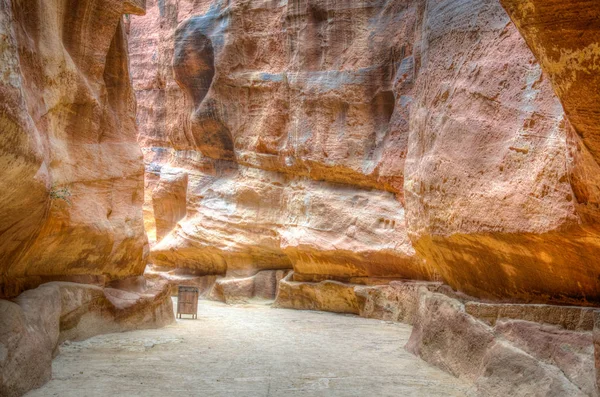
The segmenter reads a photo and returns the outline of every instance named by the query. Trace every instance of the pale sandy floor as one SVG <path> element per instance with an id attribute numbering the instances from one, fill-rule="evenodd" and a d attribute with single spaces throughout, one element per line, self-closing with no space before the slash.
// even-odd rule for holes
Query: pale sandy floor
<path id="1" fill-rule="evenodd" d="M 395 396 L 464 396 L 468 386 L 406 352 L 403 348 L 410 334 L 410 326 L 336 314 L 276 309 L 260 304 L 233 306 L 200 301 L 198 320 L 178 320 L 176 324 L 162 329 L 106 335 L 61 347 L 61 355 L 53 362 L 53 380 L 41 389 L 28 393 L 27 397 L 40 396 L 80 397 L 95 396 L 262 396 Z"/>

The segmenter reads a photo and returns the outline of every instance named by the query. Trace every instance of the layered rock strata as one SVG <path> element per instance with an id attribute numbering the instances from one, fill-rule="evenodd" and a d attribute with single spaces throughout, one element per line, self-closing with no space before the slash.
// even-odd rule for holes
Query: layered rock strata
<path id="1" fill-rule="evenodd" d="M 293 268 L 310 278 L 392 277 L 427 278 L 430 271 L 416 258 L 404 226 L 404 210 L 401 202 L 403 134 L 408 125 L 405 110 L 395 112 L 394 86 L 397 67 L 407 74 L 396 83 L 409 92 L 411 85 L 411 43 L 398 32 L 412 32 L 419 11 L 417 5 L 391 5 L 385 10 L 363 4 L 283 4 L 237 1 L 227 6 L 218 2 L 148 2 L 148 16 L 131 20 L 130 38 L 134 80 L 139 107 L 140 142 L 144 149 L 147 172 L 145 218 L 152 243 L 151 262 L 162 267 L 181 267 L 208 274 L 251 276 L 260 270 Z M 371 52 L 372 58 L 362 57 L 362 52 Z M 395 18 L 405 12 L 406 18 Z"/>
<path id="2" fill-rule="evenodd" d="M 297 279 L 347 281 L 358 276 L 445 281 L 455 289 L 487 300 L 594 305 L 600 301 L 597 262 L 600 246 L 595 196 L 600 184 L 600 171 L 568 108 L 566 117 L 552 84 L 545 74 L 546 62 L 538 60 L 498 0 L 428 0 L 359 2 L 295 1 L 284 3 L 236 1 L 176 1 L 148 2 L 148 15 L 131 19 L 130 36 L 134 82 L 139 106 L 140 143 L 144 148 L 147 180 L 144 216 L 152 245 L 151 262 L 166 268 L 186 268 L 202 274 L 251 276 L 260 270 L 293 268 Z"/>
<path id="3" fill-rule="evenodd" d="M 51 361 L 60 351 L 59 346 L 66 341 L 79 341 L 99 334 L 161 327 L 174 322 L 173 307 L 167 283 L 147 283 L 142 277 L 112 288 L 64 282 L 52 282 L 22 293 L 14 301 L 0 300 L 0 383 L 0 395 L 8 397 L 20 396 L 30 390 L 41 386 L 51 378 Z"/>
<path id="4" fill-rule="evenodd" d="M 15 296 L 21 291 L 46 281 L 60 279 L 104 282 L 143 273 L 148 242 L 144 233 L 141 207 L 143 202 L 143 173 L 142 156 L 136 141 L 135 102 L 130 80 L 127 43 L 122 17 L 124 13 L 143 13 L 143 0 L 74 1 L 70 0 L 29 1 L 1 0 L 0 5 L 0 32 L 3 44 L 0 48 L 0 123 L 3 132 L 0 141 L 0 258 L 0 297 Z"/>

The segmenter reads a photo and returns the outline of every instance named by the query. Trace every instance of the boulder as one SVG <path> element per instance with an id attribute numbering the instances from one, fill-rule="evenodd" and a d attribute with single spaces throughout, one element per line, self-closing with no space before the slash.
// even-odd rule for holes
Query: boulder
<path id="1" fill-rule="evenodd" d="M 174 322 L 173 308 L 168 285 L 164 283 L 149 283 L 142 291 L 135 291 L 64 282 L 51 282 L 25 292 L 18 296 L 14 301 L 0 300 L 0 395 L 8 397 L 18 397 L 30 390 L 41 386 L 51 378 L 51 361 L 59 352 L 59 347 L 63 342 L 83 340 L 99 334 L 128 331 L 139 329 L 162 327 Z"/>

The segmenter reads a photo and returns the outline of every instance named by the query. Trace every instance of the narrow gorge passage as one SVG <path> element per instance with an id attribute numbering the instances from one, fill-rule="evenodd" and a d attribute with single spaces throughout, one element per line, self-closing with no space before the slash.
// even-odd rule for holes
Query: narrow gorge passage
<path id="1" fill-rule="evenodd" d="M 45 396 L 343 396 L 600 397 L 600 0 L 0 0 L 0 397 Z M 175 320 L 182 313 L 199 318 Z"/>
<path id="2" fill-rule="evenodd" d="M 431 366 L 403 349 L 412 327 L 402 324 L 329 313 L 276 309 L 257 303 L 233 306 L 201 300 L 198 320 L 183 319 L 162 329 L 103 335 L 84 341 L 61 346 L 61 355 L 53 361 L 53 379 L 42 388 L 28 393 L 27 397 L 42 396 L 128 396 L 243 396 L 247 397 L 286 396 L 465 396 L 467 387 L 461 381 Z"/>

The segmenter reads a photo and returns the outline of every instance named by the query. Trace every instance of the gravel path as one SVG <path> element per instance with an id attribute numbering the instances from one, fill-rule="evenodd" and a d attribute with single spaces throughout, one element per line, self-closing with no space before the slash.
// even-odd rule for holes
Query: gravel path
<path id="1" fill-rule="evenodd" d="M 165 328 L 99 336 L 85 341 L 61 346 L 61 355 L 53 361 L 53 380 L 42 388 L 28 393 L 27 397 L 42 396 L 79 397 L 108 396 L 139 397 L 158 396 L 238 396 L 243 397 L 292 396 L 355 396 L 374 397 L 383 396 L 406 397 L 465 396 L 467 385 L 406 352 L 403 348 L 409 337 L 411 328 L 406 325 L 328 313 L 275 309 L 263 304 L 232 306 L 210 302 L 200 301 L 198 320 L 183 319 Z"/>

